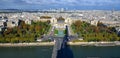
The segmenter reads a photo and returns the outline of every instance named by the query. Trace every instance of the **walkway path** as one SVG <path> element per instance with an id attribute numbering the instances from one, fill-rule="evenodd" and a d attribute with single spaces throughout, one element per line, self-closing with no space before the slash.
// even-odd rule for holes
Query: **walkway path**
<path id="1" fill-rule="evenodd" d="M 55 44 L 53 49 L 52 58 L 73 58 L 73 54 L 69 46 L 68 44 L 67 46 L 67 43 L 69 39 L 69 34 L 68 30 L 69 32 L 67 25 L 65 30 L 66 30 L 65 36 L 60 38 L 61 37 L 53 39 L 55 40 Z"/>
<path id="2" fill-rule="evenodd" d="M 56 58 L 57 56 L 57 51 L 60 50 L 62 42 L 63 42 L 63 38 L 62 37 L 60 38 L 56 38 L 55 41 L 56 41 L 54 46 L 53 49 L 52 58 Z"/>

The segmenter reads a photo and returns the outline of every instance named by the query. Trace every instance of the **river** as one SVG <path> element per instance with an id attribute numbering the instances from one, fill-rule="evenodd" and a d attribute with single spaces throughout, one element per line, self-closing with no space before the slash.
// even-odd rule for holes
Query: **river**
<path id="1" fill-rule="evenodd" d="M 52 54 L 53 46 L 34 46 L 30 47 L 0 47 L 0 58 L 51 58 Z M 109 47 L 102 47 L 88 46 L 70 46 L 70 48 L 71 48 L 73 52 L 74 58 L 120 58 L 120 46 L 116 46 L 112 47 L 113 46 Z"/>

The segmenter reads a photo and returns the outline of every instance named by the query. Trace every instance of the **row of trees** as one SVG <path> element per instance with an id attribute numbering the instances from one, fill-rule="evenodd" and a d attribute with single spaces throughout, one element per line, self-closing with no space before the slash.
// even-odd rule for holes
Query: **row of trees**
<path id="1" fill-rule="evenodd" d="M 41 16 L 40 19 L 51 19 L 53 17 L 47 16 Z"/>
<path id="2" fill-rule="evenodd" d="M 4 43 L 8 42 L 7 43 L 11 42 L 12 43 L 26 42 L 32 42 L 36 41 L 36 39 L 37 37 L 41 37 L 41 35 L 46 34 L 49 30 L 51 26 L 50 23 L 50 21 L 44 22 L 39 22 L 41 21 L 37 22 L 32 22 L 32 24 L 30 25 L 24 23 L 26 22 L 22 21 L 21 21 L 19 25 L 20 26 L 17 26 L 13 28 L 7 28 L 7 30 L 1 33 L 0 36 L 0 42 Z"/>
<path id="3" fill-rule="evenodd" d="M 77 21 L 71 25 L 72 28 L 74 32 L 78 34 L 80 36 L 78 37 L 83 37 L 84 39 L 84 41 L 119 41 L 120 39 L 120 37 L 116 34 L 115 29 L 114 27 L 108 27 L 103 24 L 100 22 L 98 22 L 97 26 L 92 25 L 89 23 L 82 21 L 78 20 L 80 21 Z"/>

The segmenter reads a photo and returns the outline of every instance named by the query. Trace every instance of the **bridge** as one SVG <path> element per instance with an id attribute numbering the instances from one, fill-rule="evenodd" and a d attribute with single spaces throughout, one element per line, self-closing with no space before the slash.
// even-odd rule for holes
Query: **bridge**
<path id="1" fill-rule="evenodd" d="M 66 26 L 65 32 L 66 30 L 65 36 L 60 38 L 61 37 L 56 38 L 58 37 L 54 38 L 55 42 L 55 44 L 53 50 L 52 57 L 50 58 L 73 58 L 73 54 L 71 49 L 70 49 L 69 45 L 67 45 L 68 40 L 69 42 L 70 37 L 69 36 L 68 27 Z"/>
<path id="2" fill-rule="evenodd" d="M 69 26 L 66 26 L 65 30 L 66 32 L 64 36 L 62 37 L 54 36 L 54 31 L 52 31 L 48 34 L 50 35 L 46 35 L 41 39 L 46 40 L 49 38 L 51 38 L 49 39 L 53 41 L 54 40 L 55 41 L 55 45 L 54 45 L 52 54 L 51 58 L 73 58 L 73 54 L 72 51 L 67 43 L 68 41 L 72 40 L 77 39 L 78 36 L 76 35 L 70 35 L 71 33 L 70 34 L 70 30 Z"/>

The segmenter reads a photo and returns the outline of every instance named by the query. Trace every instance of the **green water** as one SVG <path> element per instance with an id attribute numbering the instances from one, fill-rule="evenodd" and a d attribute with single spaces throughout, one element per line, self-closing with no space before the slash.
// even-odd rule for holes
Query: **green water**
<path id="1" fill-rule="evenodd" d="M 95 47 L 91 46 L 93 47 L 89 46 L 83 46 L 85 47 L 81 46 L 73 46 L 71 47 L 74 55 L 74 58 L 120 58 L 120 46 L 110 47 Z"/>
<path id="2" fill-rule="evenodd" d="M 50 58 L 51 57 L 52 49 L 53 51 L 53 46 L 40 46 L 36 47 L 0 47 L 0 58 Z"/>
<path id="3" fill-rule="evenodd" d="M 35 47 L 0 47 L 0 58 L 51 58 L 53 47 L 54 46 L 39 46 Z M 79 46 L 71 46 L 72 52 L 73 50 L 74 58 L 120 58 L 120 46 L 112 47 L 100 47 L 86 46 L 87 47 Z"/>
<path id="4" fill-rule="evenodd" d="M 58 32 L 57 36 L 60 37 L 64 37 L 64 31 L 62 30 L 58 30 Z"/>

